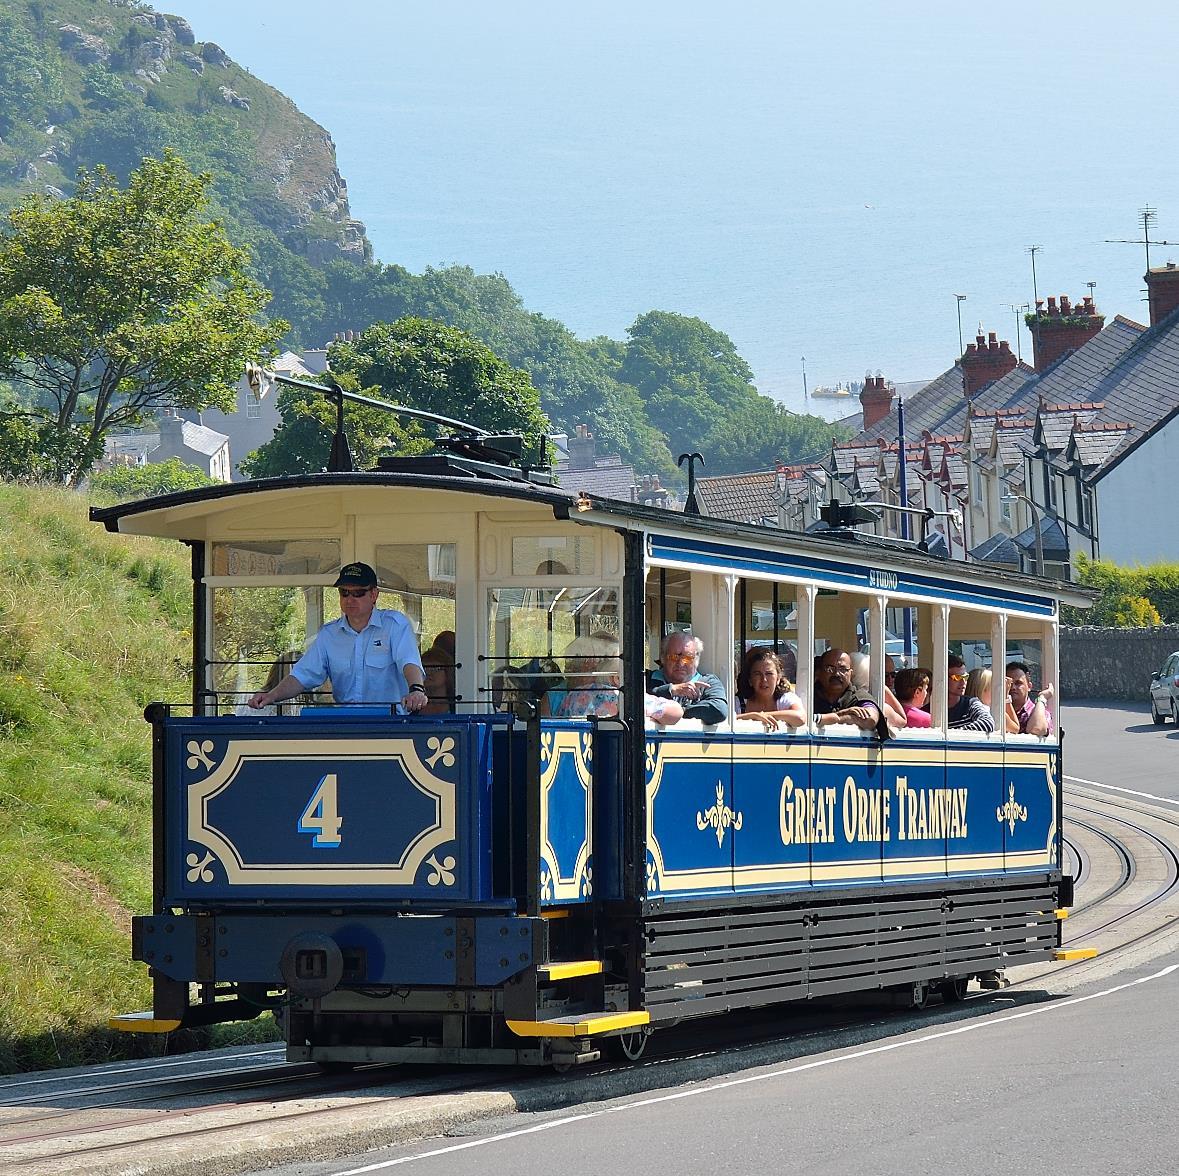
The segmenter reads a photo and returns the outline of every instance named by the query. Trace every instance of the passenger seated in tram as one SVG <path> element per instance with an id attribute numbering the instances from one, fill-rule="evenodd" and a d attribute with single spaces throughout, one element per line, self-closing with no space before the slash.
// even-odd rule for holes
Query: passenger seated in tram
<path id="1" fill-rule="evenodd" d="M 947 702 L 948 706 L 947 721 L 949 729 L 988 732 L 994 731 L 994 723 L 990 712 L 977 697 L 967 696 L 966 691 L 969 676 L 962 658 L 950 653 L 948 660 Z"/>
<path id="2" fill-rule="evenodd" d="M 992 672 L 990 668 L 977 667 L 969 671 L 965 696 L 978 699 L 989 712 L 992 702 Z M 1019 725 L 1008 697 L 1005 701 L 1005 723 L 1008 734 L 1018 732 Z"/>
<path id="3" fill-rule="evenodd" d="M 647 673 L 647 692 L 655 697 L 676 700 L 683 708 L 685 717 L 710 725 L 724 722 L 729 713 L 728 701 L 719 678 L 712 674 L 700 673 L 698 666 L 704 643 L 692 634 L 674 630 L 662 638 L 658 668 Z"/>
<path id="4" fill-rule="evenodd" d="M 932 671 L 921 667 L 903 669 L 897 672 L 895 680 L 895 693 L 904 711 L 908 728 L 926 729 L 931 727 L 931 715 L 924 708 L 928 700 L 932 681 Z"/>
<path id="5" fill-rule="evenodd" d="M 806 714 L 801 698 L 791 689 L 781 657 L 770 647 L 760 646 L 747 651 L 737 679 L 737 718 L 760 721 L 768 732 L 784 727 L 796 728 L 806 723 Z"/>
<path id="6" fill-rule="evenodd" d="M 616 638 L 608 636 L 578 636 L 565 649 L 565 665 L 567 688 L 548 690 L 540 703 L 541 716 L 560 718 L 613 717 L 618 715 L 620 694 L 619 683 L 620 647 Z M 657 726 L 672 725 L 684 717 L 683 707 L 673 699 L 644 694 L 644 718 Z"/>
<path id="7" fill-rule="evenodd" d="M 434 645 L 422 655 L 422 664 L 424 675 L 424 682 L 428 701 L 419 713 L 429 715 L 448 713 L 454 709 L 453 682 L 453 667 L 445 652 Z"/>
<path id="8" fill-rule="evenodd" d="M 1053 728 L 1052 715 L 1047 705 L 1053 695 L 1053 686 L 1047 685 L 1037 692 L 1033 688 L 1028 663 L 1014 660 L 1006 665 L 1009 699 L 1020 732 L 1042 736 L 1051 735 Z"/>
<path id="9" fill-rule="evenodd" d="M 814 708 L 816 725 L 820 727 L 841 724 L 851 724 L 863 730 L 875 731 L 882 741 L 891 737 L 886 720 L 877 702 L 855 685 L 852 679 L 852 663 L 848 653 L 840 649 L 829 649 L 815 661 L 815 693 Z"/>
<path id="10" fill-rule="evenodd" d="M 540 713 L 543 717 L 572 718 L 593 715 L 600 717 L 617 716 L 619 708 L 620 645 L 614 637 L 602 635 L 587 635 L 574 638 L 564 649 L 565 688 L 547 690 L 540 703 Z"/>
<path id="11" fill-rule="evenodd" d="M 906 725 L 904 709 L 887 683 L 888 675 L 886 668 L 886 682 L 884 689 L 883 703 L 881 709 L 889 725 L 895 728 L 902 728 Z M 857 688 L 866 694 L 870 693 L 870 656 L 862 651 L 851 655 L 852 667 L 852 679 Z M 891 658 L 886 658 L 886 667 L 891 663 Z"/>

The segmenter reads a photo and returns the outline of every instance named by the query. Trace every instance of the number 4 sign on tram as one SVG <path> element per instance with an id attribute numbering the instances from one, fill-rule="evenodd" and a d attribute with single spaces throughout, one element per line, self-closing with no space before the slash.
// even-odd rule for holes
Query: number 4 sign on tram
<path id="1" fill-rule="evenodd" d="M 334 772 L 323 776 L 304 809 L 298 824 L 298 832 L 313 834 L 312 846 L 316 848 L 338 848 L 342 843 L 340 832 L 343 818 L 338 815 L 337 788 L 337 777 Z"/>

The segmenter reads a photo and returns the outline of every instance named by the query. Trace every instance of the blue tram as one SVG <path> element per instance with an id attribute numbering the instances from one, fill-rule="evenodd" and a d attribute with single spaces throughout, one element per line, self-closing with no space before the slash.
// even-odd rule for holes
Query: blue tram
<path id="1" fill-rule="evenodd" d="M 1060 744 L 1056 738 L 1003 734 L 1001 688 L 991 702 L 998 734 L 946 730 L 946 651 L 1000 670 L 1013 650 L 1035 662 L 1041 683 L 1057 683 L 1057 604 L 1088 602 L 1070 585 L 933 559 L 913 547 L 849 532 L 813 535 L 768 530 L 590 496 L 514 467 L 442 454 L 363 473 L 331 473 L 219 486 L 91 511 L 111 531 L 176 538 L 191 548 L 194 613 L 192 704 L 149 706 L 154 752 L 154 907 L 133 921 L 133 953 L 154 977 L 153 1010 L 115 1019 L 121 1029 L 156 1032 L 274 1012 L 285 1032 L 289 1059 L 342 1065 L 381 1060 L 567 1065 L 596 1058 L 605 1044 L 637 1057 L 651 1031 L 684 1018 L 853 991 L 895 989 L 919 1004 L 930 991 L 958 1000 L 971 979 L 1057 954 L 1073 881 L 1062 873 Z M 910 660 L 933 669 L 932 727 L 881 739 L 850 726 L 772 731 L 744 719 L 655 727 L 643 718 L 644 668 L 654 663 L 662 635 L 686 628 L 703 641 L 702 665 L 735 692 L 735 660 L 749 647 L 769 644 L 796 662 L 799 695 L 813 699 L 813 656 L 826 648 L 886 650 L 903 627 Z M 304 697 L 272 714 L 241 713 L 270 661 L 335 615 L 331 583 L 341 564 L 358 559 L 376 568 L 384 596 L 414 620 L 422 647 L 446 648 L 445 688 L 423 715 Z M 542 718 L 544 692 L 565 682 L 564 650 L 576 636 L 607 633 L 622 649 L 618 714 L 609 718 Z M 886 658 L 870 659 L 870 687 L 881 698 Z"/>

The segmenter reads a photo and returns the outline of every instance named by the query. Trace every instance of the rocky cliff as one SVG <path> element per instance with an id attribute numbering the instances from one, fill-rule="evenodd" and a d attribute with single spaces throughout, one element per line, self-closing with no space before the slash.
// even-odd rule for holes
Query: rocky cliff
<path id="1" fill-rule="evenodd" d="M 213 171 L 219 202 L 251 239 L 255 227 L 274 233 L 285 248 L 317 265 L 341 257 L 361 262 L 372 257 L 363 224 L 350 216 L 346 183 L 337 168 L 333 141 L 327 131 L 301 113 L 288 98 L 234 63 L 216 42 L 197 42 L 191 25 L 181 16 L 160 13 L 134 0 L 0 0 L 0 200 L 9 203 L 32 190 L 67 195 L 77 168 L 103 163 L 121 174 L 167 145 L 177 148 L 194 167 Z"/>

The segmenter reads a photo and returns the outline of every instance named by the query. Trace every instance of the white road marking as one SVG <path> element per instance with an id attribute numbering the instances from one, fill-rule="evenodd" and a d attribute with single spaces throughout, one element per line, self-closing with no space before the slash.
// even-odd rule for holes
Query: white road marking
<path id="1" fill-rule="evenodd" d="M 1179 806 L 1179 800 L 1167 798 L 1144 792 L 1106 784 L 1065 774 L 1065 780 L 1096 788 L 1118 792 L 1144 798 L 1158 803 Z"/>
<path id="2" fill-rule="evenodd" d="M 1025 1018 L 1055 1012 L 1075 1005 L 1110 996 L 1133 987 L 1169 976 L 1179 969 L 1179 964 L 1173 964 L 1156 973 L 1097 992 L 969 1023 L 952 1028 L 770 1071 L 728 1080 L 568 1116 L 527 1127 L 387 1161 L 341 1171 L 335 1176 L 361 1176 L 419 1160 L 437 1157 L 578 1123 L 600 1117 L 687 1098 L 692 1098 L 743 1085 L 786 1076 L 943 1039 L 982 1029 L 992 1028 Z"/>

